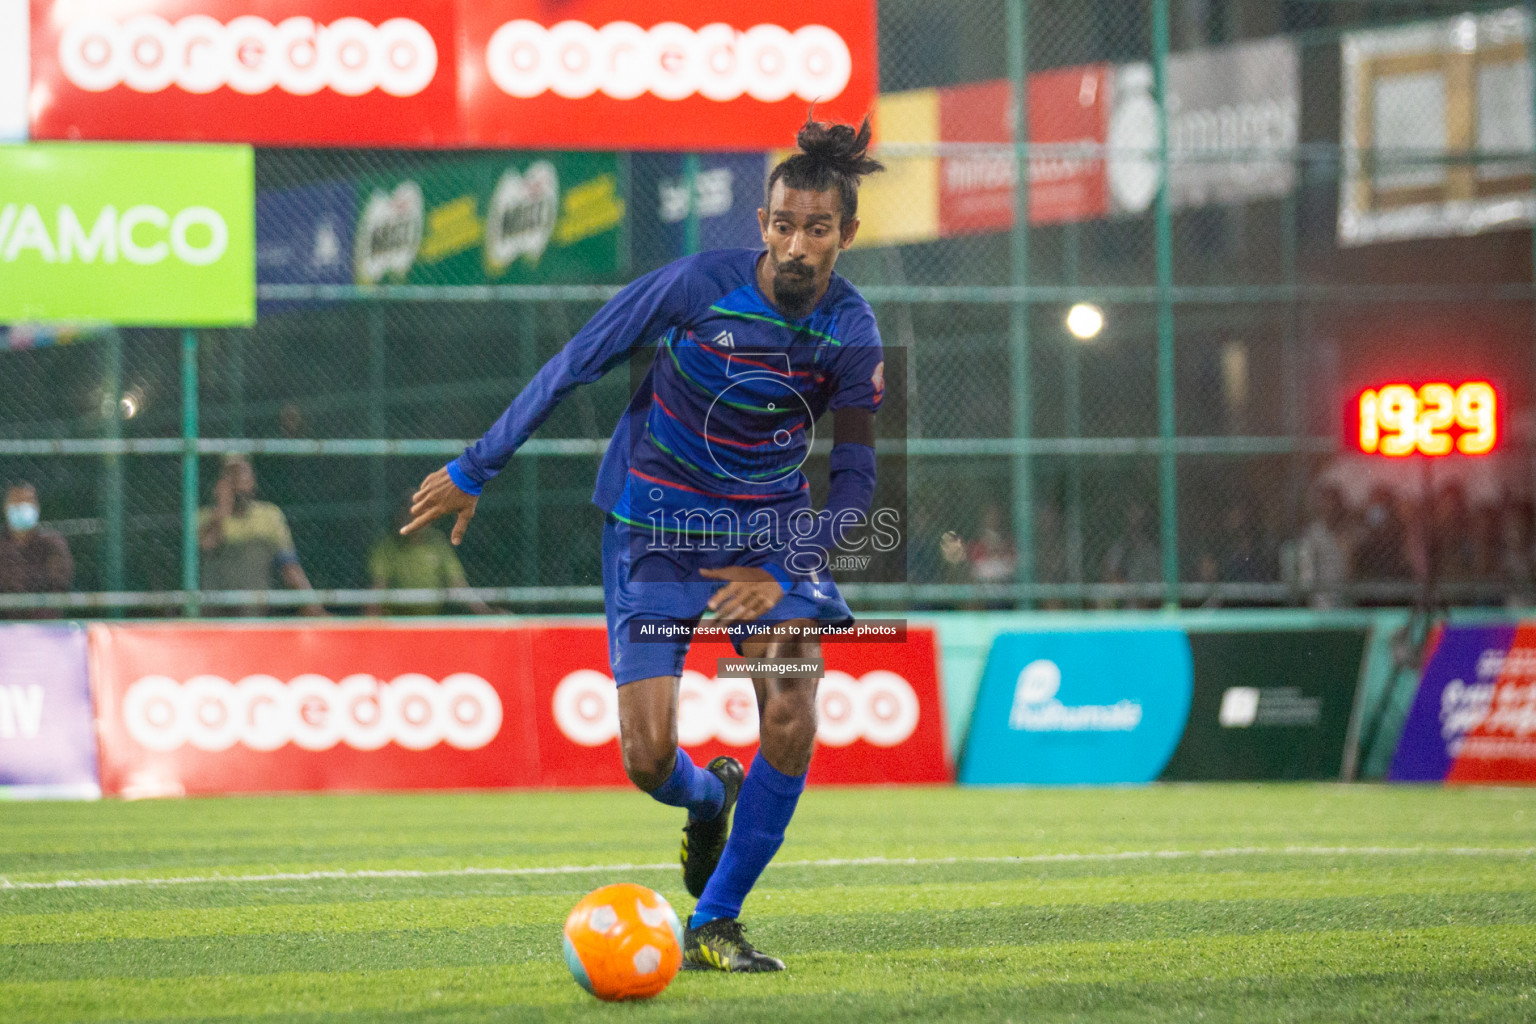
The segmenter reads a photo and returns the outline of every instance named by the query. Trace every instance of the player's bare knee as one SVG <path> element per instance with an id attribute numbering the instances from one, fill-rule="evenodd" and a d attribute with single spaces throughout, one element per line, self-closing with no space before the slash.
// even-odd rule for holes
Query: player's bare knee
<path id="1" fill-rule="evenodd" d="M 632 722 L 625 728 L 621 728 L 622 759 L 626 775 L 642 791 L 649 792 L 661 785 L 673 770 L 677 747 L 675 729 L 671 722 Z"/>
<path id="2" fill-rule="evenodd" d="M 803 774 L 808 767 L 814 743 L 817 724 L 813 691 L 810 687 L 796 687 L 771 695 L 761 710 L 761 731 L 763 748 L 770 761 L 779 770 L 792 775 Z"/>
<path id="3" fill-rule="evenodd" d="M 622 759 L 626 775 L 635 786 L 645 792 L 651 792 L 663 784 L 672 772 L 676 755 L 676 745 L 656 741 L 654 737 L 632 740 L 626 737 L 622 745 Z"/>
<path id="4" fill-rule="evenodd" d="M 763 657 L 800 660 L 817 659 L 821 658 L 821 647 L 819 641 L 814 638 L 800 637 L 771 638 L 767 643 Z"/>

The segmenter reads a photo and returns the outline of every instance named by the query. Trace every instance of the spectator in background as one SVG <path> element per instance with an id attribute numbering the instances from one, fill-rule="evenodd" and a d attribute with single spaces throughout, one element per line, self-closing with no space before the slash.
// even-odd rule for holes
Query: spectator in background
<path id="1" fill-rule="evenodd" d="M 278 420 L 280 433 L 285 438 L 300 438 L 306 435 L 306 425 L 302 411 L 297 404 L 290 402 L 284 404 L 279 411 Z"/>
<path id="2" fill-rule="evenodd" d="M 1478 504 L 1472 508 L 1468 532 L 1473 562 L 1473 574 L 1479 581 L 1498 581 L 1500 576 L 1501 535 L 1503 504 L 1491 501 Z"/>
<path id="3" fill-rule="evenodd" d="M 1208 608 L 1219 608 L 1226 601 L 1227 595 L 1223 593 L 1221 585 L 1220 562 L 1214 553 L 1208 549 L 1201 551 L 1196 560 L 1195 581 L 1200 584 L 1209 588 L 1204 598 L 1199 603 L 1199 607 Z"/>
<path id="4" fill-rule="evenodd" d="M 1052 499 L 1037 503 L 1037 516 L 1034 529 L 1035 579 L 1039 584 L 1060 585 L 1070 582 L 1071 569 L 1069 565 L 1069 541 L 1062 511 Z M 1045 610 L 1059 610 L 1067 607 L 1067 603 L 1060 598 L 1045 598 L 1038 606 Z"/>
<path id="5" fill-rule="evenodd" d="M 928 505 L 920 502 L 912 511 L 912 529 L 908 563 L 911 580 L 916 583 L 949 585 L 967 583 L 965 569 L 948 558 L 952 537 L 958 544 L 958 535 L 942 528 L 949 517 Z M 950 602 L 939 600 L 934 602 L 916 602 L 913 610 L 945 609 L 951 607 Z"/>
<path id="6" fill-rule="evenodd" d="M 4 528 L 0 535 L 0 593 L 61 593 L 71 590 L 74 570 L 73 559 L 66 541 L 58 532 L 40 525 L 40 507 L 35 487 L 27 482 L 16 482 L 5 491 Z M 33 619 L 56 618 L 62 613 L 51 608 L 0 612 L 0 617 Z"/>
<path id="7" fill-rule="evenodd" d="M 275 504 L 256 500 L 256 478 L 249 460 L 240 455 L 226 455 L 214 493 L 214 506 L 199 511 L 199 544 L 201 552 L 201 588 L 205 590 L 277 590 L 278 577 L 288 588 L 310 592 L 311 586 L 299 562 L 285 516 Z M 264 614 L 265 607 L 226 609 L 227 614 Z M 306 615 L 324 615 L 324 608 L 313 602 L 302 607 Z"/>
<path id="8" fill-rule="evenodd" d="M 1536 581 L 1536 560 L 1533 560 L 1532 511 L 1529 506 L 1506 496 L 1500 515 L 1500 545 L 1496 567 L 1498 580 L 1506 588 L 1505 605 L 1514 608 L 1528 605 L 1532 596 L 1532 586 Z"/>
<path id="9" fill-rule="evenodd" d="M 1103 581 L 1112 584 L 1155 584 L 1161 582 L 1161 567 L 1158 543 L 1151 536 L 1150 516 L 1146 505 L 1134 500 L 1125 510 L 1123 533 L 1108 547 L 1103 559 Z M 1126 602 L 1127 607 L 1149 607 L 1158 604 L 1156 597 L 1136 597 Z"/>
<path id="10" fill-rule="evenodd" d="M 1255 582 L 1261 580 L 1261 570 L 1258 564 L 1258 552 L 1250 517 L 1244 505 L 1234 503 L 1227 506 L 1222 515 L 1222 526 L 1216 538 L 1216 549 L 1221 553 L 1210 552 L 1216 562 L 1215 577 L 1224 582 Z M 1203 567 L 1197 570 L 1197 575 L 1203 579 L 1207 572 Z"/>
<path id="11" fill-rule="evenodd" d="M 1294 549 L 1294 582 L 1310 606 L 1316 608 L 1337 608 L 1344 604 L 1343 588 L 1349 577 L 1350 547 L 1347 529 L 1348 511 L 1341 493 L 1336 487 L 1329 486 L 1313 492 L 1310 503 L 1308 522 Z"/>
<path id="12" fill-rule="evenodd" d="M 1360 529 L 1352 554 L 1352 572 L 1354 579 L 1397 582 L 1410 580 L 1412 570 L 1409 555 L 1409 525 L 1400 511 L 1396 493 L 1389 487 L 1379 484 L 1371 488 L 1361 515 Z"/>
<path id="13" fill-rule="evenodd" d="M 1004 584 L 1014 582 L 1017 566 L 1017 552 L 1013 541 L 1011 525 L 1007 521 L 1003 508 L 998 502 L 990 502 L 983 507 L 977 537 L 967 545 L 966 556 L 970 566 L 973 581 L 979 584 Z"/>
<path id="14" fill-rule="evenodd" d="M 952 566 L 966 566 L 971 583 L 985 585 L 1007 584 L 1014 581 L 1017 567 L 1017 553 L 1003 508 L 998 502 L 990 502 L 982 508 L 976 539 L 967 542 L 954 532 L 946 532 L 941 539 L 941 552 L 945 561 Z M 990 600 L 968 606 L 974 609 L 1006 609 L 1013 606 L 1011 600 Z"/>
<path id="15" fill-rule="evenodd" d="M 1434 498 L 1431 522 L 1433 549 L 1433 571 L 1440 581 L 1465 582 L 1475 578 L 1477 569 L 1477 547 L 1472 528 L 1472 517 L 1464 488 L 1452 482 L 1441 488 Z"/>
<path id="16" fill-rule="evenodd" d="M 396 515 L 395 529 L 377 541 L 370 551 L 368 564 L 371 586 L 376 590 L 399 589 L 442 589 L 468 587 L 466 575 L 451 543 L 441 531 L 433 527 L 421 529 L 407 536 L 400 536 L 399 529 L 412 521 L 411 508 L 412 496 L 408 496 Z M 426 604 L 371 604 L 365 610 L 369 615 L 394 614 L 434 615 L 443 613 L 445 604 L 440 601 Z M 495 610 L 479 600 L 471 600 L 465 604 L 473 614 L 494 614 Z"/>
<path id="17" fill-rule="evenodd" d="M 1230 583 L 1272 583 L 1277 579 L 1278 569 L 1272 547 L 1266 542 L 1265 533 L 1251 505 L 1233 502 L 1225 511 L 1220 541 L 1222 548 L 1219 570 L 1220 581 Z"/>

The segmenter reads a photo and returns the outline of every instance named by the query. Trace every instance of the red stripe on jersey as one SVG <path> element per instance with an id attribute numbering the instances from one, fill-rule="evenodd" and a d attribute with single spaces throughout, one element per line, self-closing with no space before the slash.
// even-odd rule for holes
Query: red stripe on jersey
<path id="1" fill-rule="evenodd" d="M 783 495 L 761 494 L 725 494 L 707 491 L 683 484 L 654 477 L 631 467 L 629 472 L 633 475 L 649 482 L 709 497 L 730 500 L 761 501 L 765 498 L 779 497 Z M 800 487 L 800 491 L 808 489 L 808 483 Z"/>

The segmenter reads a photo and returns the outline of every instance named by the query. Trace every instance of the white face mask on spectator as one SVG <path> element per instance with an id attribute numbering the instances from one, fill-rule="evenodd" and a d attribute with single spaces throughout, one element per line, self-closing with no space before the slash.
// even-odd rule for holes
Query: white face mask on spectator
<path id="1" fill-rule="evenodd" d="M 7 523 L 12 531 L 20 533 L 29 531 L 37 526 L 39 519 L 39 505 L 29 502 L 23 502 L 14 504 L 7 504 L 5 510 Z"/>

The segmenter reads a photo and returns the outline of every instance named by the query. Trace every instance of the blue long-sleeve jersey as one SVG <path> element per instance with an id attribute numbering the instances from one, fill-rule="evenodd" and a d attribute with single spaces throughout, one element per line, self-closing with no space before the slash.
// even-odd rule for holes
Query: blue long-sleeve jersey
<path id="1" fill-rule="evenodd" d="M 882 347 L 872 310 L 852 285 L 836 273 L 815 311 L 800 321 L 788 321 L 757 287 L 756 270 L 761 251 L 738 249 L 689 256 L 636 280 L 612 299 L 535 376 L 491 429 L 448 467 L 457 485 L 475 494 L 498 473 L 565 396 L 578 385 L 594 382 L 641 346 L 657 346 L 657 356 L 616 427 L 598 474 L 593 501 L 607 512 L 634 525 L 683 533 L 720 535 L 731 520 L 752 533 L 751 514 L 769 509 L 780 522 L 811 504 L 802 467 L 818 420 L 827 409 L 858 407 L 877 412 L 884 394 Z M 872 489 L 873 452 L 869 452 L 868 489 Z"/>

